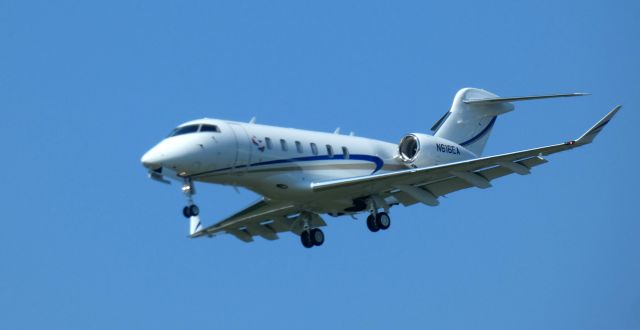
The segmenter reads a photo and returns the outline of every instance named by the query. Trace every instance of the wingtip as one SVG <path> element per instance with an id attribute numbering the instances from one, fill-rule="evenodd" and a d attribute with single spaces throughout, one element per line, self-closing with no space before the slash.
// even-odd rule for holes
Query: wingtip
<path id="1" fill-rule="evenodd" d="M 601 121 L 609 120 L 614 116 L 616 115 L 618 111 L 622 108 L 622 105 L 618 105 L 614 107 Z"/>
<path id="2" fill-rule="evenodd" d="M 571 145 L 579 146 L 591 143 L 594 139 L 610 121 L 615 115 L 622 107 L 622 105 L 617 105 L 608 113 L 594 125 L 579 138 L 571 143 Z"/>

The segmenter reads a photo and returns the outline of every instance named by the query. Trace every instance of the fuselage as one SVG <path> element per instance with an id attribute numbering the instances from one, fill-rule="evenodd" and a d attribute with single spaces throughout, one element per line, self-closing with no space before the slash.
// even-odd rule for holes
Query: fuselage
<path id="1" fill-rule="evenodd" d="M 321 246 L 324 242 L 324 233 L 320 228 L 327 224 L 320 215 L 341 216 L 367 212 L 366 225 L 371 232 L 386 231 L 391 225 L 390 210 L 394 205 L 409 206 L 418 203 L 430 206 L 439 206 L 439 198 L 457 191 L 470 188 L 490 188 L 493 180 L 511 174 L 528 175 L 532 168 L 547 162 L 543 156 L 568 150 L 591 143 L 595 137 L 619 110 L 620 106 L 615 108 L 577 139 L 563 143 L 480 158 L 498 116 L 514 110 L 510 102 L 585 95 L 579 93 L 513 97 L 500 97 L 482 89 L 462 88 L 456 95 L 450 109 L 431 128 L 433 135 L 414 133 L 404 135 L 397 144 L 357 136 L 304 130 L 263 125 L 214 119 L 195 120 L 179 125 L 170 135 L 144 154 L 141 161 L 148 170 L 150 178 L 165 183 L 172 179 L 179 182 L 187 201 L 181 215 L 189 219 L 189 235 L 194 238 L 228 233 L 245 242 L 251 242 L 256 235 L 270 241 L 277 239 L 280 232 L 291 232 L 299 236 L 303 247 Z M 194 182 L 239 186 L 260 194 L 262 198 L 239 211 L 206 227 L 200 222 L 200 210 L 193 198 L 196 190 Z"/>
<path id="2" fill-rule="evenodd" d="M 419 161 L 419 166 L 435 165 L 469 159 L 477 156 L 464 148 L 445 139 L 420 134 L 420 140 L 416 152 L 420 152 L 419 159 L 408 160 L 399 156 L 398 144 L 354 136 L 213 119 L 200 119 L 181 124 L 167 137 L 146 153 L 141 160 L 149 170 L 162 171 L 163 176 L 173 172 L 173 178 L 189 178 L 194 181 L 244 187 L 270 199 L 291 201 L 308 204 L 310 208 L 325 212 L 340 212 L 354 203 L 352 199 L 341 196 L 321 196 L 311 190 L 310 183 L 389 172 L 411 168 Z M 325 205 L 316 205 L 317 200 L 325 200 Z"/>

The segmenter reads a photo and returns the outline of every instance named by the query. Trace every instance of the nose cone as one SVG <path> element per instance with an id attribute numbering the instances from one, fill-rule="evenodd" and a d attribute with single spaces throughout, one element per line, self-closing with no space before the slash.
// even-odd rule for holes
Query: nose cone
<path id="1" fill-rule="evenodd" d="M 142 156 L 141 161 L 142 165 L 147 168 L 153 170 L 155 170 L 161 167 L 162 167 L 162 163 L 163 155 L 159 152 L 158 152 L 157 148 L 152 148 L 152 149 L 148 151 Z"/>

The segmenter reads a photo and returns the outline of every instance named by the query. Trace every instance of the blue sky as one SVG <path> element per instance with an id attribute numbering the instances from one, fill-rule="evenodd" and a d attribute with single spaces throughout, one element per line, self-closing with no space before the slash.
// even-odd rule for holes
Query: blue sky
<path id="1" fill-rule="evenodd" d="M 639 122 L 637 95 L 640 88 L 639 3 L 630 1 L 536 1 L 456 2 L 248 1 L 0 1 L 0 136 L 2 142 L 0 260 L 0 329 L 246 329 L 265 328 L 350 329 L 426 328 L 449 329 L 640 329 L 640 224 L 637 218 L 637 145 L 631 142 Z M 618 103 L 626 106 L 591 146 L 549 157 L 550 163 L 535 169 L 533 175 L 502 178 L 490 190 L 473 189 L 452 194 L 435 208 L 420 205 L 392 210 L 392 229 L 375 235 L 368 232 L 363 219 L 329 219 L 324 247 L 305 250 L 294 235 L 283 235 L 279 241 L 246 244 L 231 237 L 190 240 L 180 210 L 184 201 L 177 185 L 165 186 L 148 180 L 139 160 L 141 155 L 180 122 L 203 117 L 248 120 L 255 115 L 261 123 L 326 131 L 341 127 L 343 131 L 396 142 L 407 132 L 425 132 L 447 110 L 457 89 L 470 86 L 507 96 L 576 91 L 594 93 L 588 97 L 523 103 L 497 121 L 485 153 L 494 154 L 560 142 L 576 137 Z M 201 184 L 197 197 L 206 225 L 226 216 L 258 198 L 250 192 Z"/>

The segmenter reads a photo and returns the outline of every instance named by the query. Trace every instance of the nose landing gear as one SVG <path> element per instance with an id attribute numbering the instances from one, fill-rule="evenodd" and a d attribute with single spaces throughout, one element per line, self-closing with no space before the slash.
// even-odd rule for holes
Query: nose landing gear
<path id="1" fill-rule="evenodd" d="M 195 188 L 192 181 L 190 179 L 186 179 L 182 187 L 182 190 L 186 197 L 188 201 L 187 205 L 183 208 L 182 212 L 185 218 L 189 218 L 193 216 L 198 216 L 200 211 L 198 206 L 194 203 L 192 197 L 195 193 Z"/>
<path id="2" fill-rule="evenodd" d="M 188 202 L 187 205 L 183 208 L 182 212 L 185 217 L 190 220 L 190 227 L 189 232 L 191 236 L 203 229 L 200 221 L 199 214 L 199 208 L 193 201 L 192 197 L 195 193 L 195 188 L 192 181 L 188 178 L 186 178 L 181 189 L 187 198 Z"/>

